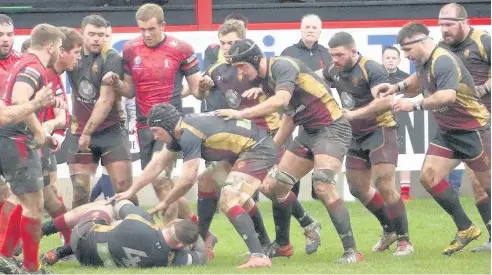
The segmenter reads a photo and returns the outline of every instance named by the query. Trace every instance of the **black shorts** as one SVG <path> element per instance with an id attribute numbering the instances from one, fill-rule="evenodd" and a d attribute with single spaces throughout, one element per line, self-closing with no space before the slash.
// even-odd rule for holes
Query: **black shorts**
<path id="1" fill-rule="evenodd" d="M 348 121 L 344 118 L 340 118 L 331 124 L 326 126 L 315 129 L 308 129 L 304 128 L 294 140 L 287 150 L 302 158 L 313 160 L 315 155 L 320 154 L 327 155 L 336 158 L 342 162 L 348 150 L 351 141 L 352 133 L 351 127 Z"/>
<path id="2" fill-rule="evenodd" d="M 353 136 L 347 155 L 345 166 L 349 169 L 368 169 L 373 165 L 381 163 L 388 163 L 397 165 L 398 159 L 398 140 L 396 128 L 378 127 L 372 131 L 358 136 Z"/>
<path id="3" fill-rule="evenodd" d="M 277 163 L 277 159 L 278 155 L 276 146 L 272 138 L 269 136 L 264 138 L 261 142 L 257 143 L 254 147 L 245 152 L 241 154 L 234 164 L 231 171 L 235 171 L 243 173 L 254 177 L 262 181 L 266 176 L 271 168 Z"/>
<path id="4" fill-rule="evenodd" d="M 18 195 L 36 192 L 42 189 L 44 185 L 43 180 L 43 175 L 41 167 L 41 161 L 36 149 L 35 150 L 31 140 L 24 136 L 19 136 L 15 137 L 0 137 L 0 147 L 2 151 L 0 155 L 0 172 L 8 183 L 13 194 Z"/>
<path id="5" fill-rule="evenodd" d="M 151 131 L 150 128 L 141 128 L 137 130 L 137 134 L 140 152 L 141 167 L 142 171 L 150 162 L 154 154 L 159 152 L 163 149 L 165 144 L 157 140 L 155 140 Z"/>
<path id="6" fill-rule="evenodd" d="M 80 135 L 74 135 L 70 137 L 67 163 L 82 163 L 80 164 L 98 163 L 101 159 L 101 164 L 104 166 L 111 163 L 119 161 L 131 161 L 130 146 L 130 142 L 128 138 L 128 132 L 124 127 L 123 123 L 121 123 L 107 128 L 99 132 L 92 134 L 89 146 L 91 153 L 83 153 L 79 151 L 78 146 Z"/>
<path id="7" fill-rule="evenodd" d="M 50 178 L 49 174 L 57 171 L 57 161 L 55 156 L 47 146 L 43 146 L 39 151 L 43 176 L 44 185 L 45 187 L 49 185 L 50 183 Z"/>
<path id="8" fill-rule="evenodd" d="M 487 126 L 480 129 L 472 130 L 458 130 L 448 131 L 438 128 L 436 134 L 432 140 L 427 151 L 426 155 L 432 155 L 450 159 L 456 159 L 461 160 L 467 164 L 473 171 L 484 172 L 490 169 L 491 150 L 490 149 L 491 144 L 490 133 L 490 125 Z"/>
<path id="9" fill-rule="evenodd" d="M 108 247 L 109 236 L 108 232 L 110 227 L 109 226 L 111 219 L 106 212 L 97 210 L 87 212 L 83 215 L 77 224 L 72 230 L 72 233 L 70 241 L 70 245 L 77 259 L 81 265 L 87 266 L 100 267 L 104 266 L 104 257 L 105 259 L 104 251 L 107 251 L 107 255 L 110 255 Z M 104 230 L 104 228 L 108 228 L 108 230 Z"/>

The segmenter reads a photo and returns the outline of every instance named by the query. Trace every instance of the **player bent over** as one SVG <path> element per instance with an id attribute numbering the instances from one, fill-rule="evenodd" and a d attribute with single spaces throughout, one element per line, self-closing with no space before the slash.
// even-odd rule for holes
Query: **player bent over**
<path id="1" fill-rule="evenodd" d="M 238 268 L 271 267 L 271 261 L 264 253 L 254 227 L 252 219 L 245 208 L 245 204 L 254 206 L 251 197 L 259 187 L 268 170 L 275 164 L 277 157 L 276 147 L 271 137 L 249 120 L 225 120 L 210 113 L 189 115 L 184 117 L 170 104 L 164 103 L 154 106 L 148 115 L 148 123 L 156 140 L 164 141 L 167 145 L 166 149 L 158 154 L 145 169 L 137 182 L 127 191 L 116 195 L 117 199 L 128 198 L 153 181 L 158 175 L 172 160 L 173 152 L 183 151 L 183 169 L 179 182 L 159 205 L 152 209 L 153 213 L 165 209 L 187 193 L 196 182 L 201 158 L 207 161 L 220 161 L 220 165 L 216 165 L 217 172 L 227 176 L 225 181 L 217 180 L 218 184 L 224 183 L 219 200 L 219 207 L 227 216 L 250 250 L 250 258 Z"/>
<path id="2" fill-rule="evenodd" d="M 198 228 L 190 219 L 176 220 L 166 226 L 154 224 L 151 216 L 145 211 L 127 200 L 122 200 L 113 207 L 104 201 L 100 201 L 79 206 L 65 214 L 43 224 L 42 229 L 43 236 L 47 236 L 72 227 L 72 237 L 69 245 L 59 247 L 48 252 L 42 256 L 42 261 L 48 265 L 53 265 L 60 259 L 74 253 L 81 265 L 96 267 L 135 267 L 144 268 L 191 265 L 204 265 L 207 261 L 207 252 L 204 241 L 199 237 Z"/>

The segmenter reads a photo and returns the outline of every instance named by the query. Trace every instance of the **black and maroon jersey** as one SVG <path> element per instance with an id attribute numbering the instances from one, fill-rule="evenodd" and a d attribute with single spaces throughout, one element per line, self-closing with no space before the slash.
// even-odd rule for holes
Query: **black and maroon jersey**
<path id="1" fill-rule="evenodd" d="M 173 105 L 180 111 L 182 111 L 182 102 L 181 97 L 183 77 L 199 72 L 199 62 L 192 47 L 187 43 L 171 36 L 166 35 L 163 41 L 156 46 L 151 48 L 146 46 L 143 41 L 142 36 L 126 43 L 123 49 L 123 54 L 124 70 L 125 74 L 132 76 L 136 91 L 137 121 L 140 126 L 145 126 L 148 114 L 151 108 L 160 103 L 169 103 Z"/>

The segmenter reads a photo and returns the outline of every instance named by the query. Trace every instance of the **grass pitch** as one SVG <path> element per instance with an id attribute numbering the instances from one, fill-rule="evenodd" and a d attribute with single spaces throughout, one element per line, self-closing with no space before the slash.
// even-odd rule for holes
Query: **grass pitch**
<path id="1" fill-rule="evenodd" d="M 378 239 L 381 232 L 380 226 L 375 218 L 358 202 L 347 203 L 351 217 L 352 225 L 358 247 L 365 257 L 365 262 L 354 265 L 339 265 L 332 262 L 343 254 L 341 243 L 325 209 L 319 202 L 308 202 L 304 204 L 308 212 L 322 223 L 322 243 L 317 253 L 307 256 L 304 251 L 304 239 L 303 232 L 294 218 L 291 223 L 291 238 L 295 251 L 294 256 L 290 258 L 273 258 L 273 268 L 261 269 L 240 270 L 235 267 L 244 262 L 242 255 L 247 251 L 246 246 L 227 219 L 223 214 L 215 216 L 211 229 L 219 237 L 219 242 L 215 248 L 215 259 L 209 262 L 207 266 L 175 268 L 141 269 L 95 269 L 82 267 L 76 262 L 61 262 L 54 266 L 46 268 L 51 272 L 61 274 L 75 273 L 80 274 L 136 274 L 158 274 L 171 273 L 194 274 L 198 273 L 217 274 L 267 273 L 300 274 L 326 273 L 361 274 L 407 274 L 411 273 L 428 274 L 491 274 L 491 253 L 471 253 L 470 249 L 485 242 L 489 237 L 471 198 L 462 198 L 462 202 L 472 221 L 482 229 L 482 236 L 476 241 L 468 245 L 464 251 L 451 256 L 442 256 L 442 251 L 449 242 L 453 239 L 456 229 L 450 217 L 432 200 L 414 200 L 406 204 L 410 229 L 410 236 L 415 249 L 414 254 L 408 257 L 398 258 L 392 255 L 395 249 L 394 244 L 389 252 L 375 253 L 370 250 Z M 263 202 L 260 208 L 271 237 L 274 238 L 274 228 L 270 202 Z M 42 239 L 41 246 L 41 251 L 46 251 L 60 244 L 58 234 Z"/>

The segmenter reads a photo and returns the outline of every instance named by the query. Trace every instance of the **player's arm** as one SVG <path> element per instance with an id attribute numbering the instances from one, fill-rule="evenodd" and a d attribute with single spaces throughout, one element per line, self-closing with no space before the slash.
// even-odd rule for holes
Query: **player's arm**
<path id="1" fill-rule="evenodd" d="M 240 113 L 240 118 L 251 119 L 264 116 L 285 109 L 288 105 L 294 91 L 299 71 L 295 66 L 288 61 L 284 60 L 276 60 L 272 66 L 272 77 L 275 82 L 275 95 L 269 98 L 263 102 L 253 107 L 244 109 Z"/>
<path id="2" fill-rule="evenodd" d="M 385 97 L 389 95 L 392 95 L 396 93 L 404 93 L 405 97 L 410 98 L 417 97 L 420 93 L 420 89 L 419 82 L 416 72 L 408 77 L 404 80 L 399 82 L 396 84 L 392 84 L 386 83 L 379 85 L 377 90 L 372 91 L 374 97 Z"/>
<path id="3" fill-rule="evenodd" d="M 168 206 L 175 202 L 182 197 L 185 196 L 195 183 L 198 175 L 198 171 L 200 164 L 200 158 L 196 158 L 188 160 L 183 163 L 183 169 L 180 177 L 177 183 L 168 194 L 164 200 L 166 206 Z"/>
<path id="4" fill-rule="evenodd" d="M 483 60 L 484 61 L 488 63 L 489 67 L 489 71 L 490 71 L 491 59 L 491 36 L 487 34 L 483 34 L 480 38 L 485 51 L 485 56 L 481 56 Z M 487 94 L 490 94 L 491 86 L 491 79 L 489 75 L 489 79 L 483 84 L 476 87 L 476 89 L 479 95 L 479 97 L 482 97 Z"/>
<path id="5" fill-rule="evenodd" d="M 131 54 L 131 50 L 124 46 L 122 59 L 123 67 L 123 80 L 121 80 L 121 71 L 112 72 L 120 77 L 114 76 L 113 86 L 116 92 L 122 96 L 128 98 L 133 98 L 135 95 L 135 86 L 132 75 L 131 64 L 133 57 Z"/>
<path id="6" fill-rule="evenodd" d="M 455 62 L 451 56 L 443 55 L 435 60 L 434 68 L 433 73 L 436 83 L 437 90 L 438 91 L 426 98 L 424 98 L 420 101 L 420 105 L 421 109 L 428 110 L 432 110 L 439 109 L 443 107 L 448 106 L 454 103 L 456 99 L 459 88 L 459 74 L 457 66 L 457 62 Z"/>
<path id="7" fill-rule="evenodd" d="M 179 266 L 200 265 L 204 265 L 207 263 L 208 259 L 207 247 L 200 235 L 197 241 L 191 246 L 191 250 L 188 251 L 181 249 L 177 252 L 173 261 L 171 264 L 173 266 Z"/>
<path id="8" fill-rule="evenodd" d="M 279 147 L 285 144 L 285 142 L 295 129 L 295 125 L 291 116 L 286 113 L 285 112 L 282 116 L 280 127 L 278 131 L 274 137 L 274 141 L 277 146 L 278 147 Z"/>
<path id="9" fill-rule="evenodd" d="M 198 58 L 191 48 L 190 54 L 189 52 L 182 62 L 180 68 L 181 71 L 185 77 L 187 82 L 189 91 L 188 90 L 187 94 L 192 94 L 195 98 L 199 99 L 203 99 L 205 97 L 205 93 L 200 88 L 200 82 L 203 81 L 203 77 L 200 71 Z"/>
<path id="10" fill-rule="evenodd" d="M 53 108 L 55 117 L 56 118 L 43 122 L 42 126 L 45 129 L 51 134 L 54 130 L 65 129 L 66 123 L 67 123 L 66 112 L 64 109 L 57 108 Z"/>
<path id="11" fill-rule="evenodd" d="M 9 106 L 5 106 L 4 102 L 0 99 L 0 126 L 8 124 L 16 124 L 22 122 L 25 118 L 27 116 L 31 115 L 39 109 L 43 107 L 39 100 L 34 99 L 30 101 L 20 105 Z"/>

